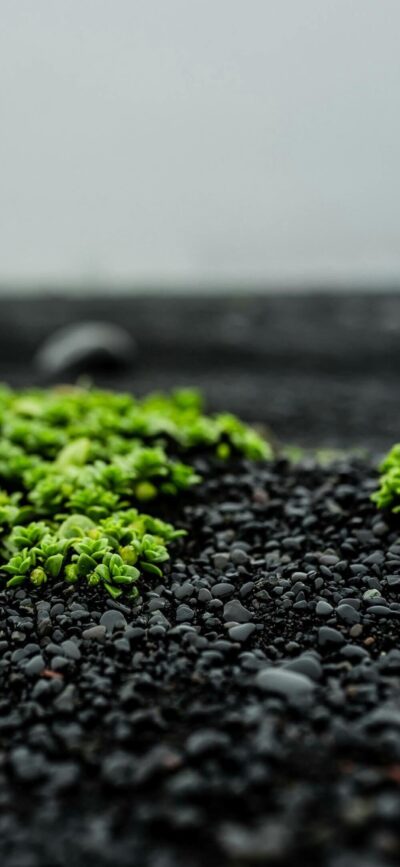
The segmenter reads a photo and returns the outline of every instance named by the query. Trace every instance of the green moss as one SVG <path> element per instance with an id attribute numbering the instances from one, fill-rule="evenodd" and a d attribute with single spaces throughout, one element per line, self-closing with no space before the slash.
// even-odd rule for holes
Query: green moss
<path id="1" fill-rule="evenodd" d="M 237 452 L 251 459 L 271 457 L 271 451 L 267 443 L 253 430 L 230 414 L 204 415 L 200 396 L 192 390 L 177 391 L 169 395 L 155 394 L 139 400 L 130 395 L 72 387 L 15 392 L 4 386 L 0 390 L 0 572 L 9 588 L 28 582 L 37 588 L 49 581 L 85 582 L 90 586 L 102 586 L 114 599 L 124 592 L 133 597 L 137 594 L 136 583 L 142 571 L 161 576 L 160 564 L 169 558 L 168 546 L 183 533 L 160 519 L 141 513 L 141 505 L 160 496 L 176 496 L 201 480 L 190 465 L 190 454 L 194 449 L 209 450 L 224 459 Z"/>

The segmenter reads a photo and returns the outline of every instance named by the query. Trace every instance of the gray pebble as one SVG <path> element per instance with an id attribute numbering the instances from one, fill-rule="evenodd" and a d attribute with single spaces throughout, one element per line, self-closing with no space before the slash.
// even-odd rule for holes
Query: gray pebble
<path id="1" fill-rule="evenodd" d="M 218 598 L 222 598 L 230 595 L 234 592 L 235 588 L 231 583 L 225 582 L 219 582 L 213 586 L 211 591 L 213 596 Z"/>
<path id="2" fill-rule="evenodd" d="M 228 567 L 229 563 L 230 557 L 228 553 L 218 553 L 213 556 L 213 561 L 214 565 L 217 570 L 224 571 Z"/>
<path id="3" fill-rule="evenodd" d="M 324 600 L 319 600 L 316 606 L 316 615 L 320 617 L 329 617 L 332 613 L 334 609 L 331 604 Z"/>
<path id="4" fill-rule="evenodd" d="M 289 700 L 301 698 L 309 699 L 315 688 L 314 682 L 307 676 L 298 672 L 288 670 L 284 668 L 275 668 L 269 667 L 260 670 L 256 677 L 256 683 L 264 692 L 277 694 Z"/>
<path id="5" fill-rule="evenodd" d="M 33 677 L 38 675 L 42 672 L 45 667 L 45 663 L 42 654 L 37 654 L 31 658 L 25 667 L 25 673 L 29 676 Z"/>
<path id="6" fill-rule="evenodd" d="M 182 604 L 178 606 L 176 613 L 176 618 L 179 623 L 183 622 L 187 622 L 193 620 L 194 616 L 194 612 L 187 604 Z"/>
<path id="7" fill-rule="evenodd" d="M 70 683 L 63 690 L 57 697 L 54 701 L 54 705 L 58 711 L 65 713 L 72 713 L 75 709 L 77 698 L 77 693 L 76 688 L 74 684 Z"/>
<path id="8" fill-rule="evenodd" d="M 100 641 L 104 640 L 106 633 L 106 627 L 103 625 L 96 625 L 84 630 L 82 633 L 82 638 L 88 640 L 96 640 Z"/>
<path id="9" fill-rule="evenodd" d="M 245 623 L 229 628 L 229 634 L 230 638 L 234 641 L 242 642 L 246 641 L 255 630 L 256 626 L 251 623 Z"/>
<path id="10" fill-rule="evenodd" d="M 19 746 L 11 751 L 10 756 L 10 763 L 16 777 L 21 781 L 27 783 L 34 782 L 44 776 L 46 772 L 46 763 L 44 758 L 41 754 L 31 751 L 25 746 Z"/>
<path id="11" fill-rule="evenodd" d="M 77 645 L 74 641 L 70 640 L 66 640 L 61 643 L 62 653 L 68 658 L 76 661 L 81 658 L 81 654 L 79 649 Z"/>
<path id="12" fill-rule="evenodd" d="M 131 364 L 136 352 L 135 342 L 130 334 L 124 328 L 107 322 L 88 321 L 64 326 L 58 329 L 46 339 L 35 356 L 35 363 L 42 371 L 50 375 L 57 375 L 78 368 L 83 373 L 87 367 L 97 366 L 127 366 Z"/>
<path id="13" fill-rule="evenodd" d="M 284 668 L 289 671 L 297 672 L 307 676 L 312 680 L 317 681 L 322 677 L 322 666 L 313 654 L 303 654 L 298 657 L 284 664 Z"/>
<path id="14" fill-rule="evenodd" d="M 351 605 L 347 604 L 340 604 L 336 609 L 336 613 L 338 618 L 347 625 L 352 625 L 360 621 L 360 615 Z"/>
<path id="15" fill-rule="evenodd" d="M 117 629 L 122 629 L 127 626 L 127 622 L 124 616 L 121 612 L 112 609 L 107 611 L 101 616 L 100 621 L 100 625 L 105 627 L 107 633 L 111 633 Z"/>
<path id="16" fill-rule="evenodd" d="M 240 623 L 245 623 L 251 620 L 251 614 L 249 610 L 244 607 L 239 600 L 233 600 L 226 603 L 224 607 L 223 615 L 226 622 L 233 621 Z"/>
<path id="17" fill-rule="evenodd" d="M 216 751 L 219 751 L 229 746 L 230 740 L 228 736 L 222 732 L 211 729 L 204 729 L 190 735 L 186 743 L 186 750 L 189 755 L 194 756 L 199 756 Z"/>
<path id="18" fill-rule="evenodd" d="M 249 560 L 249 556 L 246 552 L 239 548 L 234 548 L 230 554 L 230 558 L 231 562 L 235 565 L 245 565 Z"/>
<path id="19" fill-rule="evenodd" d="M 345 640 L 342 634 L 336 629 L 324 626 L 319 629 L 318 636 L 318 642 L 320 646 L 326 649 L 332 649 L 340 646 L 344 644 Z"/>

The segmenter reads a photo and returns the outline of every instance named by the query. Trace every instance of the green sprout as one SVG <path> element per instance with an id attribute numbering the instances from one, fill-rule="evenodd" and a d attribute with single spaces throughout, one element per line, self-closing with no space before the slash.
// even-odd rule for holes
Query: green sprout
<path id="1" fill-rule="evenodd" d="M 130 395 L 74 386 L 16 392 L 4 386 L 0 390 L 0 573 L 9 588 L 26 584 L 38 588 L 48 582 L 85 583 L 90 587 L 101 587 L 114 599 L 123 594 L 133 599 L 139 593 L 136 584 L 141 574 L 162 575 L 162 566 L 168 559 L 170 546 L 185 533 L 157 517 L 140 512 L 142 504 L 150 502 L 155 509 L 158 498 L 176 497 L 201 481 L 190 462 L 191 454 L 207 452 L 224 461 L 236 454 L 253 460 L 272 457 L 269 444 L 253 430 L 230 414 L 204 416 L 201 398 L 196 391 L 184 389 L 168 395 L 154 394 L 139 400 Z"/>

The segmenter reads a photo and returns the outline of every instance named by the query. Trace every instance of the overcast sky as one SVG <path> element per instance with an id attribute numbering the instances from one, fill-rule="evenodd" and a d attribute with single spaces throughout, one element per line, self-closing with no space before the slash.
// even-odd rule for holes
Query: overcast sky
<path id="1" fill-rule="evenodd" d="M 400 281 L 400 206 L 399 183 L 400 127 L 400 0 L 2 0 L 0 22 L 0 283 L 72 282 L 105 285 L 122 282 L 186 283 L 244 281 Z"/>

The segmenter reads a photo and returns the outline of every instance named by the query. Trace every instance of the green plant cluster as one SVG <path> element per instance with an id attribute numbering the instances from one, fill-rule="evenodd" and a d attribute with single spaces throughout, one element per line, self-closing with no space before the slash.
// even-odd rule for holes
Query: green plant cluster
<path id="1" fill-rule="evenodd" d="M 169 558 L 168 545 L 184 533 L 168 523 L 140 511 L 142 504 L 161 496 L 175 496 L 201 480 L 187 461 L 191 449 L 212 450 L 222 459 L 237 451 L 252 459 L 270 457 L 269 445 L 255 432 L 230 414 L 205 416 L 199 394 L 190 390 L 177 391 L 170 395 L 152 395 L 140 400 L 129 395 L 66 386 L 52 389 L 15 392 L 4 386 L 0 390 L 0 570 L 9 588 L 28 582 L 35 586 L 61 579 L 71 584 L 82 580 L 91 586 L 101 585 L 115 599 L 124 592 L 133 598 L 137 593 L 136 582 L 142 571 L 161 576 L 160 564 Z"/>
<path id="2" fill-rule="evenodd" d="M 380 473 L 379 488 L 372 495 L 372 499 L 380 509 L 389 509 L 395 513 L 400 512 L 400 444 L 395 444 L 382 461 L 379 468 Z"/>

